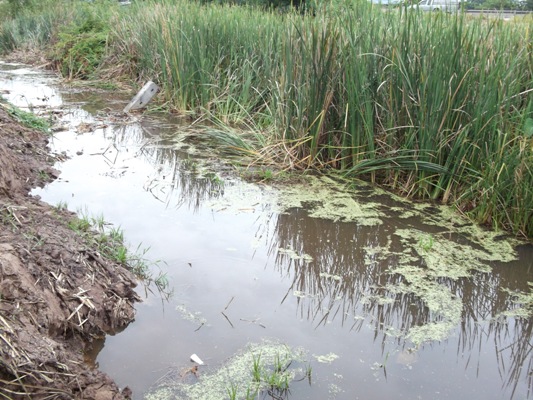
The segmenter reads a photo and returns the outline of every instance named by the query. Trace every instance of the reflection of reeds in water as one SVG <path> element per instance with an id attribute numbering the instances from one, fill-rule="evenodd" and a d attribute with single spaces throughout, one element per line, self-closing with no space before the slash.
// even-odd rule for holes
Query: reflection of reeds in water
<path id="1" fill-rule="evenodd" d="M 509 293 L 501 289 L 511 287 L 520 290 L 527 290 L 527 283 L 524 279 L 522 269 L 506 267 L 489 274 L 476 274 L 466 282 L 460 281 L 451 283 L 452 291 L 463 299 L 463 313 L 458 344 L 458 354 L 468 354 L 468 363 L 474 363 L 475 357 L 474 351 L 477 349 L 478 354 L 476 370 L 480 369 L 480 357 L 483 350 L 482 344 L 483 340 L 492 340 L 500 374 L 503 382 L 504 387 L 510 388 L 512 399 L 518 383 L 522 376 L 526 380 L 530 396 L 533 385 L 533 346 L 531 342 L 533 335 L 533 318 L 512 318 L 506 317 L 501 314 L 516 307 Z"/>
<path id="2" fill-rule="evenodd" d="M 334 224 L 327 220 L 306 218 L 305 211 L 296 209 L 279 217 L 277 228 L 278 242 L 272 242 L 271 252 L 281 248 L 289 247 L 299 254 L 308 254 L 313 258 L 313 262 L 291 258 L 286 255 L 278 253 L 276 261 L 279 266 L 287 266 L 294 274 L 294 279 L 287 296 L 295 291 L 306 294 L 298 299 L 302 316 L 315 321 L 319 325 L 340 317 L 342 325 L 349 324 L 352 329 L 361 327 L 363 320 L 357 317 L 369 318 L 379 331 L 387 327 L 399 327 L 404 331 L 428 320 L 424 317 L 423 306 L 407 306 L 418 302 L 414 296 L 398 293 L 393 293 L 387 290 L 388 285 L 396 284 L 399 277 L 388 274 L 387 269 L 395 263 L 395 257 L 382 260 L 377 257 L 365 261 L 366 249 L 388 246 L 388 233 L 383 226 L 368 228 L 350 224 L 354 229 L 348 232 L 344 224 Z"/>
<path id="3" fill-rule="evenodd" d="M 162 148 L 156 144 L 152 147 L 147 147 L 142 150 L 153 157 L 155 161 L 160 167 L 160 172 L 165 171 L 170 175 L 165 177 L 170 179 L 170 184 L 160 181 L 157 176 L 151 183 L 150 188 L 146 189 L 152 193 L 157 190 L 166 197 L 165 201 L 168 206 L 172 202 L 172 206 L 178 208 L 184 205 L 197 211 L 203 202 L 212 198 L 216 198 L 223 193 L 223 185 L 221 181 L 217 180 L 214 174 L 201 174 L 197 167 L 197 163 L 184 153 L 178 153 L 174 148 Z M 159 184 L 163 184 L 161 188 Z"/>
<path id="4" fill-rule="evenodd" d="M 292 284 L 284 298 L 284 302 L 295 295 L 300 317 L 313 321 L 317 327 L 337 319 L 343 325 L 358 331 L 364 325 L 371 324 L 375 331 L 374 340 L 381 342 L 382 349 L 393 339 L 401 348 L 407 344 L 406 334 L 413 328 L 440 321 L 446 318 L 433 313 L 416 293 L 397 291 L 398 286 L 409 284 L 402 275 L 389 273 L 400 261 L 401 244 L 386 225 L 364 227 L 353 224 L 335 224 L 330 221 L 307 217 L 304 210 L 294 209 L 279 216 L 276 225 L 276 235 L 270 244 L 270 252 L 276 255 L 276 265 L 285 274 L 292 274 Z M 509 265 L 496 270 L 492 273 L 474 272 L 471 277 L 458 279 L 438 278 L 436 282 L 450 292 L 451 297 L 461 300 L 463 309 L 460 324 L 455 327 L 458 337 L 458 356 L 466 360 L 465 368 L 472 366 L 476 357 L 478 363 L 488 344 L 493 341 L 503 386 L 514 393 L 519 382 L 526 378 L 528 387 L 532 388 L 532 319 L 496 318 L 502 313 L 515 307 L 509 294 L 500 288 L 524 289 L 524 275 L 525 271 L 517 265 L 509 271 Z M 311 261 L 278 250 L 293 249 L 296 255 L 306 254 L 312 257 Z"/>
<path id="5" fill-rule="evenodd" d="M 117 128 L 113 131 L 115 147 L 137 148 L 136 157 L 141 157 L 155 168 L 143 187 L 158 200 L 169 206 L 178 208 L 185 205 L 196 212 L 204 201 L 220 196 L 223 192 L 223 183 L 212 173 L 204 171 L 202 167 L 202 157 L 190 155 L 183 148 L 188 147 L 184 143 L 180 143 L 175 134 L 171 141 L 155 133 L 151 133 L 148 129 L 136 125 Z M 159 131 L 156 126 L 153 131 Z M 174 130 L 179 128 L 174 126 Z"/>

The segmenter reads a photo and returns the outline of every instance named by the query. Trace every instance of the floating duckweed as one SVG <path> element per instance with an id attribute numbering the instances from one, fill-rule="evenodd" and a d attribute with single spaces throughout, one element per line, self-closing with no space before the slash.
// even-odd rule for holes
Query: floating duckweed
<path id="1" fill-rule="evenodd" d="M 505 288 L 503 290 L 511 295 L 513 298 L 512 302 L 520 307 L 504 312 L 502 315 L 509 317 L 517 318 L 528 319 L 533 317 L 533 282 L 528 282 L 529 289 L 529 293 L 524 292 L 520 291 L 513 291 L 509 289 Z"/>
<path id="2" fill-rule="evenodd" d="M 405 206 L 401 206 L 403 207 L 390 207 L 389 209 L 392 211 L 397 212 L 399 213 L 398 218 L 402 219 L 406 219 L 419 216 L 420 214 L 419 210 L 413 209 L 406 209 Z"/>
<path id="3" fill-rule="evenodd" d="M 491 271 L 489 263 L 496 260 L 501 261 L 510 261 L 511 257 L 516 256 L 511 246 L 504 255 L 490 249 L 481 249 L 457 243 L 447 239 L 440 234 L 436 234 L 430 237 L 416 230 L 400 229 L 394 233 L 399 237 L 405 249 L 399 256 L 399 262 L 397 266 L 390 269 L 390 273 L 402 275 L 408 284 L 401 283 L 387 288 L 393 293 L 410 293 L 419 297 L 430 312 L 431 320 L 421 326 L 411 327 L 406 333 L 406 337 L 417 346 L 427 341 L 440 341 L 446 339 L 452 330 L 460 323 L 462 311 L 462 301 L 454 295 L 446 284 L 438 282 L 443 278 L 454 280 L 471 276 L 472 271 L 487 272 Z M 425 265 L 420 266 L 419 257 L 423 260 Z M 491 236 L 485 236 L 486 240 Z M 418 257 L 414 257 L 414 251 Z"/>
<path id="4" fill-rule="evenodd" d="M 302 349 L 292 349 L 285 345 L 275 342 L 264 341 L 258 344 L 251 344 L 243 351 L 233 357 L 226 363 L 213 372 L 202 371 L 198 376 L 198 381 L 193 384 L 188 384 L 180 379 L 169 382 L 164 382 L 145 396 L 145 400 L 178 400 L 182 399 L 207 400 L 218 400 L 227 398 L 228 388 L 236 388 L 236 398 L 246 398 L 247 391 L 253 392 L 263 390 L 262 384 L 255 381 L 252 372 L 255 363 L 260 362 L 263 367 L 276 366 L 281 360 L 291 364 L 285 371 L 288 375 L 289 382 L 297 377 L 305 375 L 305 370 L 296 365 L 305 362 L 306 354 Z"/>
<path id="5" fill-rule="evenodd" d="M 391 326 L 387 326 L 384 330 L 385 335 L 392 337 L 398 338 L 403 336 L 403 332 Z"/>
<path id="6" fill-rule="evenodd" d="M 469 271 L 491 272 L 489 261 L 501 261 L 506 262 L 516 258 L 516 253 L 511 246 L 506 254 L 501 254 L 490 249 L 478 249 L 449 240 L 440 235 L 435 235 L 429 249 L 416 245 L 419 240 L 421 234 L 418 230 L 400 229 L 394 233 L 399 236 L 406 248 L 412 247 L 424 261 L 426 265 L 435 277 L 444 277 L 454 279 L 471 276 Z"/>
<path id="7" fill-rule="evenodd" d="M 319 276 L 327 279 L 331 279 L 337 281 L 341 281 L 342 279 L 342 277 L 338 275 L 334 275 L 327 273 L 320 273 Z"/>
<path id="8" fill-rule="evenodd" d="M 417 347 L 421 344 L 425 342 L 432 341 L 441 341 L 446 340 L 449 336 L 450 331 L 456 326 L 457 321 L 444 321 L 440 322 L 434 322 L 426 324 L 421 326 L 417 326 L 410 329 L 407 338 L 411 340 Z"/>
<path id="9" fill-rule="evenodd" d="M 387 330 L 386 335 L 408 339 L 418 346 L 427 341 L 440 341 L 446 339 L 461 320 L 463 303 L 450 288 L 449 282 L 471 277 L 473 273 L 491 273 L 491 262 L 509 262 L 518 258 L 515 248 L 519 240 L 504 238 L 499 233 L 482 229 L 460 215 L 453 207 L 424 203 L 415 203 L 390 193 L 361 184 L 354 185 L 339 179 L 311 176 L 305 178 L 305 182 L 283 187 L 276 195 L 281 212 L 293 208 L 306 208 L 310 217 L 326 219 L 343 222 L 353 222 L 365 226 L 381 225 L 389 210 L 395 213 L 397 218 L 415 218 L 427 226 L 430 233 L 415 229 L 399 229 L 392 233 L 396 247 L 399 241 L 403 250 L 393 251 L 393 240 L 389 234 L 386 244 L 381 243 L 362 247 L 365 253 L 364 262 L 367 267 L 385 261 L 391 266 L 386 273 L 403 276 L 399 283 L 385 287 L 384 295 L 363 296 L 361 304 L 387 305 L 396 301 L 393 294 L 405 294 L 418 297 L 421 306 L 428 308 L 428 319 L 420 326 L 413 326 L 400 330 Z M 507 312 L 504 316 L 527 317 L 533 313 L 529 294 L 515 294 L 517 306 L 514 310 Z M 277 253 L 294 260 L 312 261 L 312 257 L 289 248 L 280 248 Z M 342 280 L 343 276 L 322 272 L 319 276 L 327 283 L 334 285 Z M 387 196 L 392 207 L 368 201 L 377 196 Z M 313 297 L 307 293 L 295 290 L 294 296 L 298 298 Z M 246 206 L 240 205 L 227 207 L 240 209 Z"/>
<path id="10" fill-rule="evenodd" d="M 483 260 L 495 260 L 505 262 L 516 260 L 516 252 L 514 249 L 521 241 L 504 235 L 500 232 L 488 230 L 471 222 L 457 213 L 453 207 L 440 205 L 442 206 L 431 206 L 431 213 L 426 212 L 421 214 L 421 219 L 425 224 L 449 228 L 450 232 L 457 233 L 468 239 L 473 245 L 478 246 L 491 256 L 484 255 Z"/>
<path id="11" fill-rule="evenodd" d="M 195 322 L 199 323 L 203 325 L 207 323 L 207 320 L 203 317 L 202 317 L 200 312 L 193 313 L 188 310 L 187 310 L 186 306 L 181 304 L 176 306 L 176 310 L 181 315 L 183 319 L 193 322 Z"/>
<path id="12" fill-rule="evenodd" d="M 376 304 L 380 305 L 391 304 L 395 302 L 395 299 L 386 296 L 368 295 L 364 295 L 361 300 L 361 304 L 365 305 L 366 304 Z"/>
<path id="13" fill-rule="evenodd" d="M 433 236 L 429 234 L 425 234 L 420 236 L 417 244 L 419 248 L 425 252 L 427 252 L 431 250 L 433 246 L 434 242 L 434 240 Z"/>
<path id="14" fill-rule="evenodd" d="M 332 353 L 329 353 L 325 355 L 313 355 L 313 357 L 317 359 L 318 362 L 323 363 L 327 363 L 329 364 L 336 360 L 336 359 L 340 357 L 336 354 Z"/>
<path id="15" fill-rule="evenodd" d="M 392 241 L 390 235 L 387 238 L 387 244 L 384 246 L 364 246 L 363 249 L 365 251 L 364 262 L 366 266 L 370 266 L 379 261 L 382 261 L 386 259 L 390 256 L 390 248 Z"/>
<path id="16" fill-rule="evenodd" d="M 163 387 L 156 390 L 145 395 L 145 400 L 166 400 L 175 399 L 175 397 L 174 393 L 172 389 L 168 387 Z"/>
<path id="17" fill-rule="evenodd" d="M 211 202 L 209 205 L 212 210 L 216 212 L 229 212 L 236 214 L 249 213 L 259 211 L 264 211 L 265 207 L 274 202 L 277 193 L 271 188 L 265 185 L 260 187 L 244 182 L 240 182 L 236 184 L 228 179 L 225 183 L 222 196 Z"/>
<path id="18" fill-rule="evenodd" d="M 278 253 L 286 255 L 290 258 L 294 260 L 304 260 L 305 262 L 309 262 L 313 261 L 313 257 L 309 255 L 304 253 L 305 254 L 299 254 L 295 251 L 292 249 L 288 248 L 286 249 L 282 248 L 278 248 Z"/>
<path id="19" fill-rule="evenodd" d="M 379 189 L 368 190 L 363 184 L 355 190 L 344 182 L 327 178 L 310 177 L 306 184 L 296 185 L 280 193 L 280 202 L 284 209 L 296 207 L 308 207 L 310 217 L 325 218 L 335 221 L 353 221 L 361 225 L 379 225 L 387 210 L 391 210 L 404 219 L 415 218 L 430 228 L 432 234 L 414 229 L 398 229 L 393 234 L 400 242 L 403 248 L 400 252 L 392 251 L 393 242 L 390 236 L 385 244 L 364 247 L 365 255 L 364 262 L 367 267 L 379 262 L 388 262 L 396 257 L 387 272 L 403 276 L 399 283 L 387 285 L 385 295 L 364 295 L 360 304 L 386 305 L 395 301 L 391 294 L 407 294 L 418 297 L 421 306 L 428 308 L 428 319 L 420 326 L 412 326 L 405 329 L 387 331 L 387 335 L 407 338 L 418 347 L 426 341 L 444 341 L 461 321 L 463 303 L 450 288 L 449 281 L 472 277 L 473 272 L 490 273 L 492 262 L 509 262 L 518 258 L 515 248 L 519 241 L 502 237 L 501 234 L 483 229 L 460 215 L 453 207 L 424 203 L 415 203 Z M 523 305 L 513 310 L 515 316 L 530 315 L 532 307 L 526 298 L 516 294 L 517 303 Z M 387 196 L 394 205 L 387 208 L 382 204 L 369 203 L 368 199 L 374 196 Z M 324 272 L 319 275 L 332 283 L 341 281 L 342 277 Z M 460 242 L 455 241 L 457 237 L 461 238 Z"/>
<path id="20" fill-rule="evenodd" d="M 333 384 L 329 384 L 328 387 L 329 392 L 331 395 L 336 396 L 336 395 L 344 392 L 338 385 L 331 383 Z"/>
<path id="21" fill-rule="evenodd" d="M 300 208 L 307 207 L 310 216 L 312 217 L 344 222 L 356 222 L 360 225 L 372 226 L 382 224 L 380 211 L 379 213 L 380 204 L 367 202 L 358 202 L 355 197 L 354 192 L 349 190 L 346 186 L 331 179 L 326 177 L 308 177 L 308 181 L 304 184 L 296 184 L 289 188 L 285 188 L 280 194 L 279 201 L 280 207 L 285 210 L 292 208 Z"/>

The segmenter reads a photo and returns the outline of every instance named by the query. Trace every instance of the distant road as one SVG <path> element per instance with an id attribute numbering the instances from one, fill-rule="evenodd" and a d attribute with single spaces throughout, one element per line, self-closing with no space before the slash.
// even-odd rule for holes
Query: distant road
<path id="1" fill-rule="evenodd" d="M 493 17 L 497 18 L 498 17 L 504 19 L 509 19 L 518 16 L 524 16 L 533 13 L 532 11 L 527 11 L 507 10 L 466 10 L 466 14 L 479 15 L 484 15 Z"/>

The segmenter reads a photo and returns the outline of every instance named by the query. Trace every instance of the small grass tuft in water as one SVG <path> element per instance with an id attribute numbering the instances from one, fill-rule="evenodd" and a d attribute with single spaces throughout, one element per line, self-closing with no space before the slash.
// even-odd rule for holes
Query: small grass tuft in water
<path id="1" fill-rule="evenodd" d="M 261 362 L 260 364 L 261 358 L 261 354 L 256 355 L 252 353 L 253 360 L 252 371 L 252 375 L 254 382 L 259 383 L 261 380 Z"/>
<path id="2" fill-rule="evenodd" d="M 275 354 L 274 359 L 269 363 L 262 360 L 262 354 L 252 353 L 252 361 L 251 372 L 253 384 L 246 389 L 246 399 L 256 398 L 260 392 L 264 392 L 266 396 L 277 399 L 286 398 L 289 390 L 290 382 L 294 380 L 294 373 L 290 370 L 293 360 L 288 353 L 280 353 Z M 311 382 L 311 374 L 312 370 L 309 365 L 305 371 L 303 376 L 300 380 L 308 379 L 309 383 Z M 237 393 L 237 388 L 232 382 L 232 386 L 228 388 L 228 392 Z"/>
<path id="3" fill-rule="evenodd" d="M 229 400 L 237 400 L 237 387 L 236 385 L 232 383 L 230 387 L 227 390 Z"/>
<path id="4" fill-rule="evenodd" d="M 150 265 L 155 263 L 150 263 L 146 255 L 150 248 L 142 248 L 140 244 L 135 251 L 131 252 L 124 242 L 124 235 L 122 230 L 107 223 L 102 215 L 94 217 L 89 217 L 85 211 L 79 211 L 77 216 L 71 218 L 68 222 L 68 226 L 85 240 L 88 245 L 97 249 L 101 255 L 126 267 L 139 279 L 144 283 L 147 290 L 153 283 L 160 294 L 167 299 L 171 294 L 169 287 L 169 282 L 166 274 L 160 271 L 155 278 Z"/>

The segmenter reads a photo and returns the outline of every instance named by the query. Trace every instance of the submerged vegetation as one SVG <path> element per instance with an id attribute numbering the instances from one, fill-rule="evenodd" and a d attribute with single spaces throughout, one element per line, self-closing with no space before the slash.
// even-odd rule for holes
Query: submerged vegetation
<path id="1" fill-rule="evenodd" d="M 453 204 L 476 221 L 533 237 L 533 64 L 531 38 L 533 19 L 518 19 L 511 21 L 471 18 L 467 15 L 425 14 L 402 8 L 385 12 L 366 1 L 316 3 L 313 14 L 271 12 L 260 9 L 174 0 L 135 2 L 130 7 L 120 7 L 117 2 L 99 1 L 92 3 L 54 2 L 19 13 L 16 18 L 5 19 L 0 27 L 0 51 L 5 53 L 18 48 L 43 47 L 48 41 L 63 73 L 70 77 L 121 77 L 138 81 L 155 80 L 162 89 L 161 98 L 171 109 L 195 113 L 223 128 L 211 131 L 222 145 L 288 169 L 340 169 L 348 176 L 361 176 L 406 195 Z M 235 126 L 243 133 L 237 141 Z M 228 133 L 231 140 L 224 139 L 225 125 Z"/>

